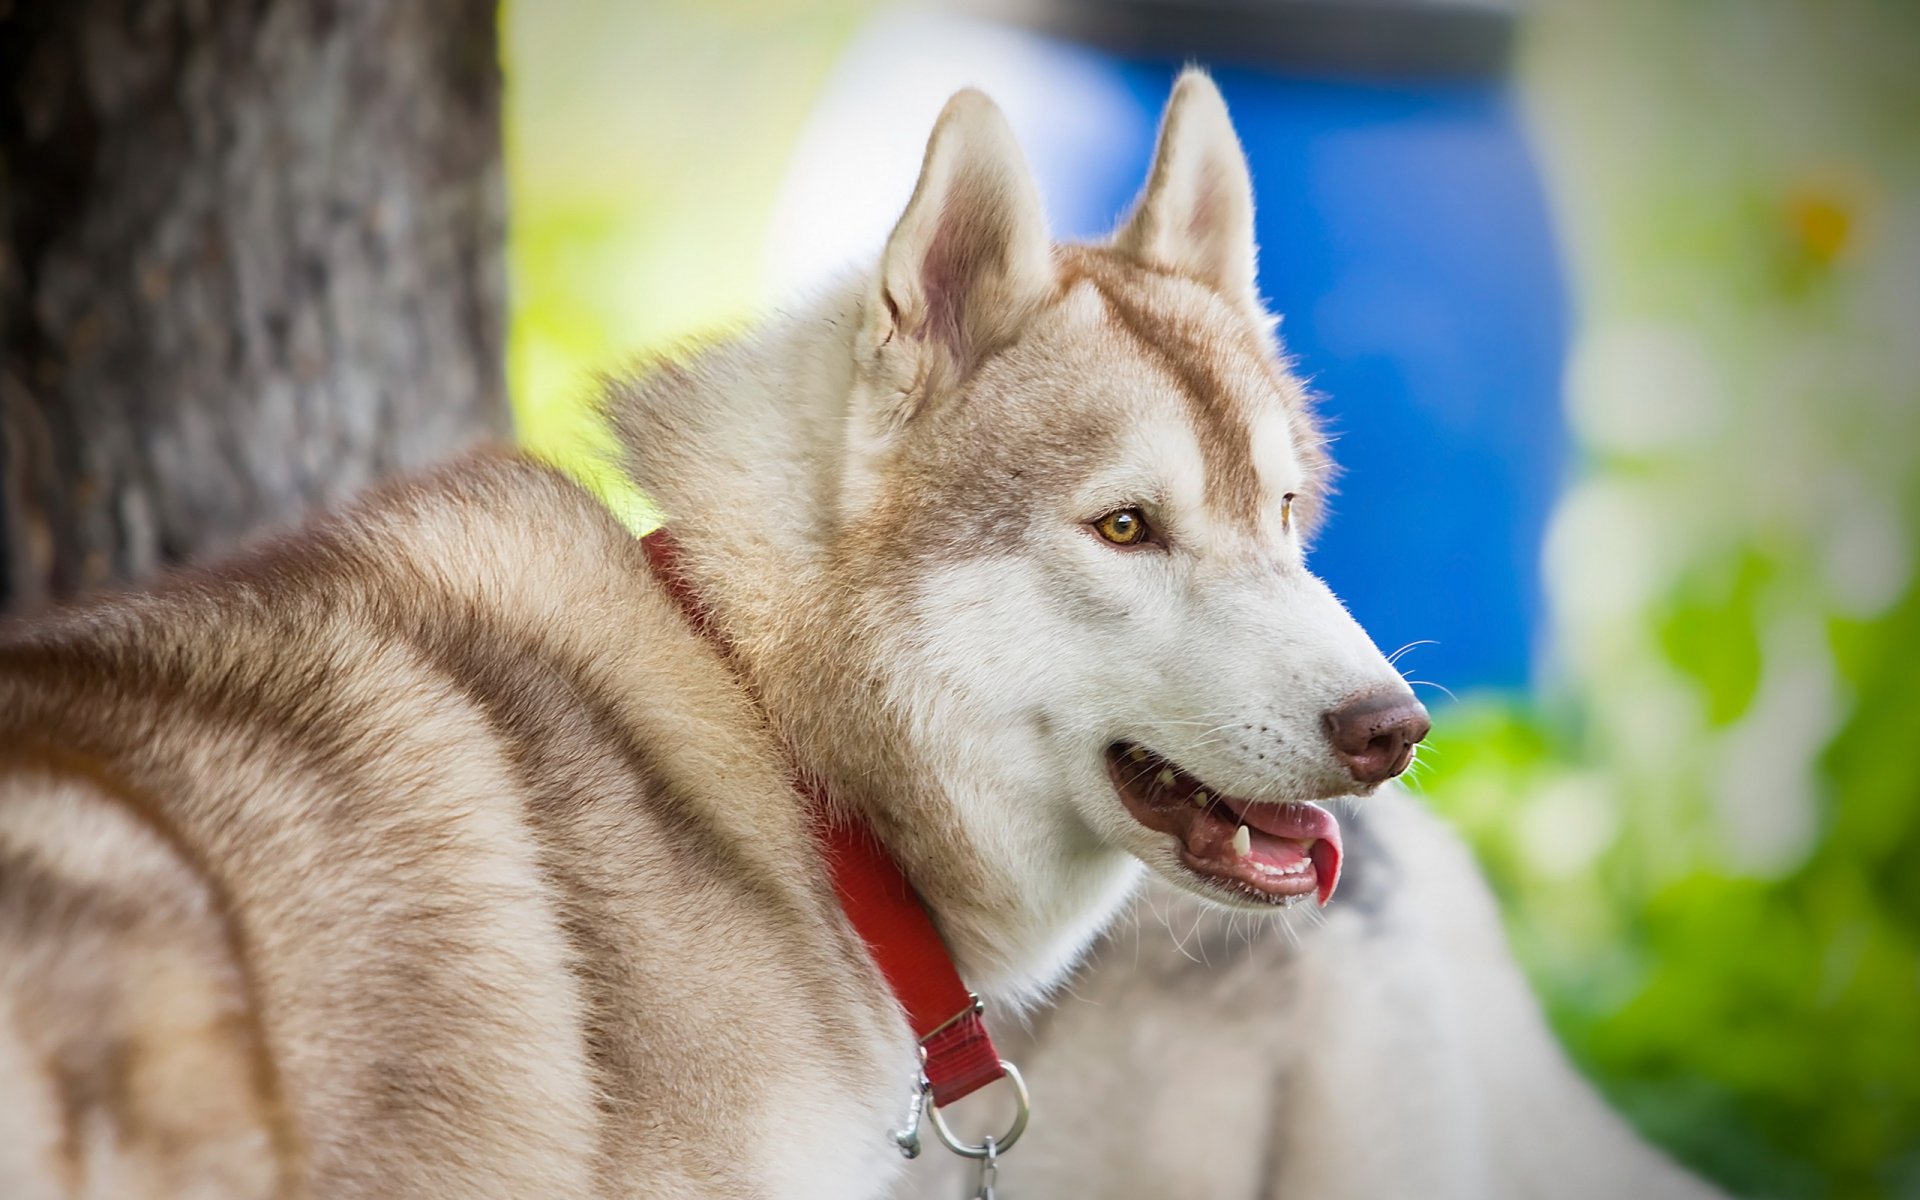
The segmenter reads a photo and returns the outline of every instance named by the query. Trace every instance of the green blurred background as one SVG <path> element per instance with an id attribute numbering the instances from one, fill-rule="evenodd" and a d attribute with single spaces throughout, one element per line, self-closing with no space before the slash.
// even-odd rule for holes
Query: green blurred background
<path id="1" fill-rule="evenodd" d="M 1910 676 L 1920 654 L 1920 74 L 1920 7 L 1906 2 L 1626 1 L 1538 6 L 1524 22 L 1519 76 L 1573 269 L 1580 322 L 1563 398 L 1581 455 L 1554 519 L 1543 566 L 1556 617 L 1547 675 L 1532 695 L 1468 695 L 1443 709 L 1417 787 L 1468 834 L 1503 899 L 1516 948 L 1576 1060 L 1647 1134 L 1742 1195 L 1920 1197 L 1920 719 Z M 587 476 L 637 521 L 645 508 L 606 477 L 587 410 L 598 372 L 750 318 L 761 291 L 762 240 L 794 141 L 841 48 L 879 5 L 863 2 L 518 0 L 505 13 L 515 302 L 510 375 L 524 440 Z"/>

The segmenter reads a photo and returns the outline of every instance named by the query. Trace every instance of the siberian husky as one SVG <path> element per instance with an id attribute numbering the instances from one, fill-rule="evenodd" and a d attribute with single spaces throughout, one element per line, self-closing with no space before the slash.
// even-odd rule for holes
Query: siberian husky
<path id="1" fill-rule="evenodd" d="M 612 385 L 608 402 L 633 477 L 668 514 L 682 583 L 718 639 L 703 638 L 635 540 L 584 493 L 549 468 L 500 452 L 384 489 L 288 538 L 129 595 L 102 597 L 0 634 L 0 1195 L 877 1197 L 903 1167 L 893 1135 L 919 1056 L 903 1012 L 830 887 L 802 777 L 830 798 L 830 820 L 865 820 L 918 889 L 961 975 L 995 1015 L 1038 1004 L 1150 874 L 1211 903 L 1256 911 L 1330 894 L 1341 864 L 1338 824 L 1311 801 L 1367 792 L 1405 768 L 1428 720 L 1400 678 L 1304 563 L 1329 471 L 1301 386 L 1287 374 L 1255 288 L 1249 176 L 1219 93 L 1193 72 L 1177 82 L 1141 202 L 1108 244 L 1055 246 L 1006 121 L 981 93 L 956 94 L 934 128 L 917 188 L 874 271 L 817 304 L 694 357 Z"/>

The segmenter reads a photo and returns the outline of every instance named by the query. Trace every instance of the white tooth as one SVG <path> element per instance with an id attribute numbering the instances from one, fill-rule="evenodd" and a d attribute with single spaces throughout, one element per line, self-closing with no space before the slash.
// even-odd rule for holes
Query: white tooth
<path id="1" fill-rule="evenodd" d="M 1136 763 L 1145 761 L 1147 754 L 1141 747 L 1135 746 L 1129 749 L 1128 754 L 1130 759 Z"/>
<path id="2" fill-rule="evenodd" d="M 1235 857 L 1244 857 L 1250 853 L 1251 841 L 1249 828 L 1243 824 L 1237 827 L 1231 843 Z"/>
<path id="3" fill-rule="evenodd" d="M 1170 768 L 1162 767 L 1157 776 L 1157 783 L 1163 787 L 1171 787 L 1175 781 L 1175 774 Z"/>
<path id="4" fill-rule="evenodd" d="M 1317 839 L 1306 839 L 1301 842 L 1301 851 L 1303 855 L 1307 854 L 1314 846 Z"/>
<path id="5" fill-rule="evenodd" d="M 1192 801 L 1195 807 L 1200 808 L 1205 808 L 1210 801 L 1209 795 L 1203 790 L 1197 790 L 1192 797 Z"/>

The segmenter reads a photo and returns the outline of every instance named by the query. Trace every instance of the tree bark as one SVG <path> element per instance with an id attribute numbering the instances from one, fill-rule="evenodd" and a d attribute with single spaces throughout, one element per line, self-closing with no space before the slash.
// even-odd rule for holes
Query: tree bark
<path id="1" fill-rule="evenodd" d="M 496 23 L 491 0 L 0 0 L 0 506 L 0 608 L 23 609 L 213 550 L 509 425 L 504 382 L 504 216 Z"/>

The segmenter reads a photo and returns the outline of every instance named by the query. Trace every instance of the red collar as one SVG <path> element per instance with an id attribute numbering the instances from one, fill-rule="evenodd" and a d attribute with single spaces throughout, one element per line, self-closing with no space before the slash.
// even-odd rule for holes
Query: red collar
<path id="1" fill-rule="evenodd" d="M 830 808 L 820 784 L 802 774 L 802 790 L 812 810 L 824 854 L 841 906 L 892 990 L 924 1052 L 924 1067 L 935 1105 L 947 1105 L 1006 1074 L 982 1020 L 978 1000 L 966 987 L 924 904 L 903 871 L 864 818 Z M 679 568 L 679 544 L 661 527 L 641 540 L 650 567 L 695 628 L 730 658 L 731 649 Z"/>

